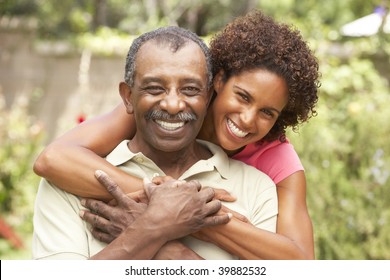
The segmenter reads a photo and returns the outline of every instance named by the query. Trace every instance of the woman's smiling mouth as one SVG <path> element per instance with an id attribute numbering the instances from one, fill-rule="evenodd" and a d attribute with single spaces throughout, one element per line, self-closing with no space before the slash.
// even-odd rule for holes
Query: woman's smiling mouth
<path id="1" fill-rule="evenodd" d="M 240 129 L 229 119 L 227 119 L 227 122 L 229 129 L 236 137 L 243 138 L 249 134 L 248 132 L 245 132 Z"/>

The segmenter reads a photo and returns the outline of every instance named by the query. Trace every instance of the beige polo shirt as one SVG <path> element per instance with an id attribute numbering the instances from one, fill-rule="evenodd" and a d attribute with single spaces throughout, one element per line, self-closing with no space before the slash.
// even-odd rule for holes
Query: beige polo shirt
<path id="1" fill-rule="evenodd" d="M 227 207 L 246 216 L 254 226 L 270 231 L 275 232 L 278 206 L 275 184 L 268 176 L 254 168 L 243 163 L 229 158 L 220 147 L 208 142 L 198 140 L 201 144 L 206 146 L 214 156 L 206 160 L 200 160 L 185 172 L 179 179 L 186 180 L 198 180 L 203 186 L 207 186 L 225 189 L 238 198 L 235 202 L 226 203 Z M 34 259 L 87 259 L 101 250 L 105 245 L 94 238 L 88 229 L 88 225 L 79 217 L 79 212 L 82 207 L 78 197 L 63 191 L 42 178 L 39 188 L 35 204 L 33 242 L 32 247 Z M 151 178 L 156 175 L 165 175 L 163 171 L 152 161 L 141 153 L 132 153 L 127 146 L 128 141 L 123 141 L 106 157 L 107 161 L 129 173 L 141 178 L 147 177 Z M 191 237 L 185 237 L 183 242 L 201 256 L 206 259 L 235 259 L 237 258 L 211 243 L 201 241 Z"/>

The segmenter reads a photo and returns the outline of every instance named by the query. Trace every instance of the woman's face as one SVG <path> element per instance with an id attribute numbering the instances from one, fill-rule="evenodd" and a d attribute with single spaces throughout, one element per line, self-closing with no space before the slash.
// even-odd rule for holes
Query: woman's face
<path id="1" fill-rule="evenodd" d="M 212 105 L 215 132 L 220 146 L 226 150 L 234 151 L 242 147 L 260 140 L 270 131 L 288 101 L 288 91 L 286 83 L 282 78 L 271 72 L 263 69 L 259 69 L 244 72 L 238 75 L 230 77 L 226 82 L 223 81 L 221 73 L 217 75 L 214 81 L 214 87 L 217 95 Z"/>

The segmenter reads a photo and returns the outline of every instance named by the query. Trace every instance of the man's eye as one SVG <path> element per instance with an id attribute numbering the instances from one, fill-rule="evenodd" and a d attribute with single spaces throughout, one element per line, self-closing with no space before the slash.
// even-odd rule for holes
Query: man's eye
<path id="1" fill-rule="evenodd" d="M 198 94 L 200 91 L 200 89 L 196 87 L 186 87 L 182 89 L 181 92 L 182 93 L 186 95 L 189 95 L 190 96 Z"/>
<path id="2" fill-rule="evenodd" d="M 159 87 L 155 86 L 149 86 L 151 87 L 146 87 L 144 90 L 150 94 L 159 94 L 165 92 L 164 88 Z"/>

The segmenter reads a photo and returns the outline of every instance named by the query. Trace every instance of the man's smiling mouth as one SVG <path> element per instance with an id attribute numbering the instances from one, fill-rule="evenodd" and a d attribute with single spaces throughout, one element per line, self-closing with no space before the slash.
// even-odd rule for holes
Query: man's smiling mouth
<path id="1" fill-rule="evenodd" d="M 173 131 L 182 127 L 185 125 L 185 122 L 180 121 L 178 122 L 168 122 L 156 119 L 155 121 L 158 125 L 164 129 L 168 130 Z"/>

